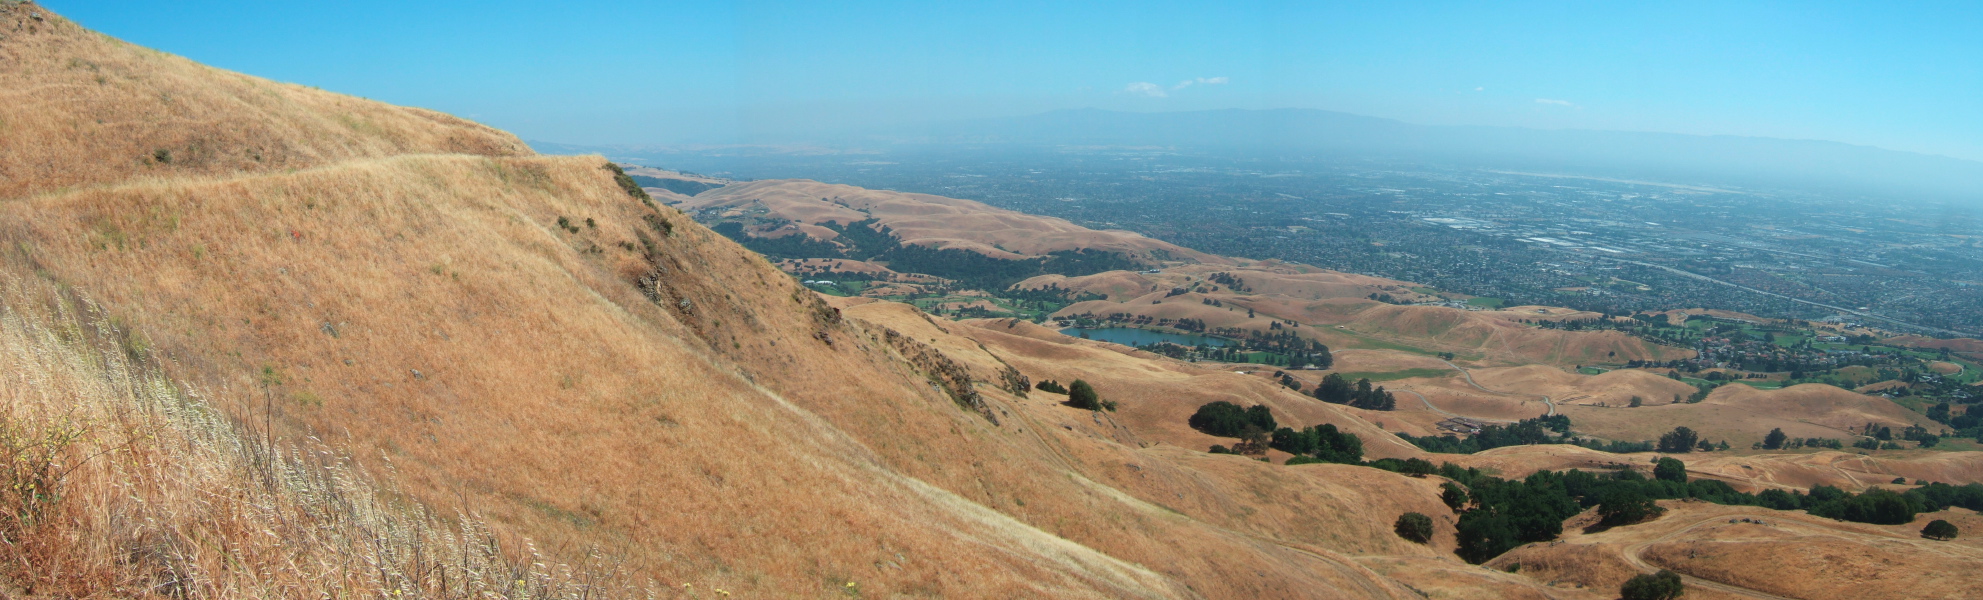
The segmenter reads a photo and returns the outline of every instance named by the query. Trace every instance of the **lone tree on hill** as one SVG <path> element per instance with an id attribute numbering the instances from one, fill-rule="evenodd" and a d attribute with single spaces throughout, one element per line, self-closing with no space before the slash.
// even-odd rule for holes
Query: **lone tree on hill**
<path id="1" fill-rule="evenodd" d="M 1672 600 L 1680 597 L 1685 591 L 1679 575 L 1669 570 L 1662 569 L 1655 574 L 1641 574 L 1633 577 L 1621 586 L 1620 593 L 1622 600 Z"/>
<path id="2" fill-rule="evenodd" d="M 1787 435 L 1779 428 L 1774 428 L 1766 437 L 1763 443 L 1763 448 L 1771 450 L 1782 449 L 1787 439 Z"/>
<path id="3" fill-rule="evenodd" d="M 1073 407 L 1091 411 L 1100 410 L 1102 406 L 1098 395 L 1089 383 L 1078 379 L 1068 385 L 1069 398 L 1065 404 Z"/>
<path id="4" fill-rule="evenodd" d="M 1922 537 L 1933 540 L 1944 541 L 1954 539 L 1960 534 L 1957 527 L 1945 520 L 1936 519 L 1927 524 L 1922 531 Z"/>
<path id="5" fill-rule="evenodd" d="M 1420 544 L 1428 543 L 1433 533 L 1433 522 L 1427 515 L 1410 511 L 1400 516 L 1394 524 L 1394 532 L 1402 538 Z"/>
<path id="6" fill-rule="evenodd" d="M 1665 453 L 1687 453 L 1693 451 L 1698 442 L 1698 435 L 1689 428 L 1681 426 L 1666 434 L 1662 435 L 1658 442 L 1657 451 Z"/>

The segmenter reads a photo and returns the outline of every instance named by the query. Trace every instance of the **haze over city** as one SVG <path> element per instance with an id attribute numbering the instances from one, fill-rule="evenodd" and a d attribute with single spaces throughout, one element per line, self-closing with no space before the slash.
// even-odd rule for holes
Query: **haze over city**
<path id="1" fill-rule="evenodd" d="M 1435 125 L 1493 125 L 1813 139 L 1983 161 L 1983 115 L 1973 100 L 1983 96 L 1983 10 L 1971 3 L 1689 2 L 1634 6 L 1569 5 L 1549 2 L 1380 4 L 1111 2 L 1087 3 L 1015 2 L 968 6 L 943 3 L 589 2 L 558 6 L 504 0 L 466 5 L 372 1 L 336 3 L 57 1 L 48 5 L 107 33 L 242 72 L 464 115 L 539 140 L 576 144 L 791 143 L 867 128 L 1093 107 L 1124 111 L 1315 108 Z"/>

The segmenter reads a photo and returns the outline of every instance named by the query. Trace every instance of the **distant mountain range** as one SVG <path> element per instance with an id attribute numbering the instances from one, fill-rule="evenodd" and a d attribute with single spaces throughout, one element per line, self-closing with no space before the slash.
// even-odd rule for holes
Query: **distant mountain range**
<path id="1" fill-rule="evenodd" d="M 725 150 L 733 155 L 815 151 L 822 147 L 894 148 L 903 151 L 930 147 L 1143 146 L 1232 155 L 1332 157 L 1536 171 L 1684 183 L 1795 189 L 1839 195 L 1983 203 L 1983 162 L 1834 142 L 1753 137 L 1582 130 L 1551 130 L 1509 127 L 1418 125 L 1395 120 L 1316 109 L 1220 110 L 1151 113 L 1077 109 L 1014 117 L 965 120 L 847 132 L 815 140 L 808 146 L 762 146 Z M 539 151 L 647 154 L 660 149 L 623 147 L 603 148 L 531 142 Z"/>
<path id="2" fill-rule="evenodd" d="M 1151 113 L 1083 109 L 1050 112 L 1028 116 L 942 123 L 899 139 L 941 144 L 1167 146 L 1208 151 L 1270 155 L 1337 155 L 1666 180 L 1679 182 L 1777 186 L 1857 194 L 1925 197 L 1929 199 L 1983 201 L 1983 162 L 1834 142 L 1753 137 L 1580 130 L 1550 130 L 1508 127 L 1417 125 L 1394 120 L 1315 109 L 1227 110 Z"/>

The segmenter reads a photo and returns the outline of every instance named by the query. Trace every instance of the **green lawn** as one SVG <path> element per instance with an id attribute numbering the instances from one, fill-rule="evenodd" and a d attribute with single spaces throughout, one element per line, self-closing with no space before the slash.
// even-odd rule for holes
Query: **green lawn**
<path id="1" fill-rule="evenodd" d="M 1484 297 L 1474 297 L 1465 302 L 1469 305 L 1490 309 L 1499 309 L 1504 305 L 1504 301 L 1498 298 Z"/>

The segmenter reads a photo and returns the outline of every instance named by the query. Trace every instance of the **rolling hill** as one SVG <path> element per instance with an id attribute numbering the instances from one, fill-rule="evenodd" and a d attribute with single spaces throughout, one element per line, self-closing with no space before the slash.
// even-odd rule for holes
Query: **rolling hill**
<path id="1" fill-rule="evenodd" d="M 598 156 L 541 157 L 507 133 L 451 117 L 223 71 L 104 37 L 30 3 L 0 3 L 0 119 L 0 417 L 0 594 L 9 597 L 498 597 L 1611 598 L 1534 575 L 1467 565 L 1452 554 L 1460 538 L 1439 478 L 1346 464 L 1288 464 L 1202 450 L 1220 440 L 1185 425 L 1196 408 L 1214 400 L 1264 406 L 1286 425 L 1331 424 L 1358 437 L 1370 457 L 1436 459 L 1519 470 L 1629 460 L 1578 448 L 1530 446 L 1468 456 L 1432 456 L 1395 436 L 1397 414 L 1326 404 L 1253 372 L 1073 338 L 1017 319 L 942 320 L 902 303 L 821 296 L 735 240 L 654 199 L 633 176 Z M 676 198 L 688 211 L 749 214 L 756 228 L 780 218 L 825 244 L 870 218 L 908 243 L 993 257 L 1094 250 L 1177 264 L 1173 270 L 1052 280 L 1144 299 L 1202 271 L 1247 269 L 1253 295 L 1204 295 L 1318 323 L 1379 323 L 1370 330 L 1303 327 L 1364 340 L 1400 339 L 1559 361 L 1632 346 L 1596 338 L 1524 339 L 1510 316 L 1366 301 L 1365 293 L 1408 293 L 1401 283 L 1284 265 L 1244 265 L 1122 232 L 1097 231 L 945 198 L 776 181 L 732 183 Z M 1878 470 L 1959 476 L 1975 466 L 1938 457 L 1843 464 L 1836 454 L 1797 454 L 1764 464 L 1784 482 L 1849 480 L 1863 489 Z M 1723 392 L 1703 405 L 1787 414 L 1818 395 L 1794 388 L 1773 394 Z M 1034 382 L 1089 381 L 1117 410 L 1077 410 Z M 1433 534 L 1423 545 L 1400 538 L 1392 524 L 1407 511 L 1431 516 Z M 1703 460 L 1702 475 L 1762 484 L 1763 475 Z M 1868 414 L 1846 400 L 1816 398 L 1850 419 Z M 1854 530 L 1809 519 L 1795 534 Z M 1790 590 L 1800 582 L 1743 580 L 1743 586 Z M 1923 569 L 1974 564 L 1948 553 Z M 1209 307 L 1185 297 L 1150 307 Z M 1875 556 L 1926 557 L 1909 547 Z"/>
<path id="2" fill-rule="evenodd" d="M 1089 229 L 1063 220 L 999 209 L 974 201 L 923 194 L 903 193 L 803 180 L 765 180 L 732 185 L 682 200 L 676 208 L 716 218 L 750 218 L 747 234 L 757 237 L 774 237 L 797 234 L 832 243 L 843 234 L 825 226 L 829 223 L 844 227 L 864 220 L 892 231 L 901 244 L 968 251 L 993 258 L 1011 260 L 1042 257 L 1054 252 L 1091 251 L 1119 254 L 1146 265 L 1168 262 L 1226 262 L 1216 257 L 1125 231 Z"/>

